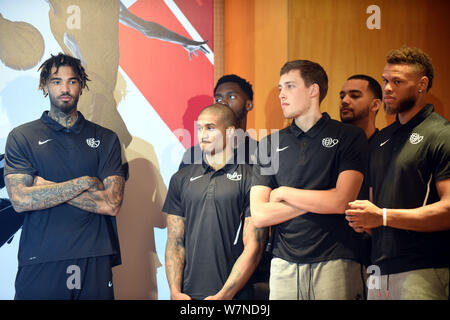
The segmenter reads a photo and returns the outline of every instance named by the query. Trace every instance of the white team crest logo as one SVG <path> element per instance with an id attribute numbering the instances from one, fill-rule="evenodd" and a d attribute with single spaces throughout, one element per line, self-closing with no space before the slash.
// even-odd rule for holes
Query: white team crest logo
<path id="1" fill-rule="evenodd" d="M 338 139 L 334 139 L 330 137 L 327 137 L 322 139 L 322 145 L 327 148 L 331 148 L 335 146 L 339 141 Z"/>
<path id="2" fill-rule="evenodd" d="M 242 177 L 242 174 L 237 174 L 239 173 L 235 172 L 232 174 L 228 173 L 227 176 L 228 179 L 234 181 L 240 181 Z"/>
<path id="3" fill-rule="evenodd" d="M 93 138 L 88 138 L 87 140 L 86 138 L 86 143 L 92 148 L 97 148 L 100 144 L 100 140 L 96 140 Z"/>
<path id="4" fill-rule="evenodd" d="M 410 137 L 410 139 L 409 139 L 411 144 L 416 144 L 420 143 L 423 139 L 423 136 L 421 136 L 417 133 L 412 133 Z"/>

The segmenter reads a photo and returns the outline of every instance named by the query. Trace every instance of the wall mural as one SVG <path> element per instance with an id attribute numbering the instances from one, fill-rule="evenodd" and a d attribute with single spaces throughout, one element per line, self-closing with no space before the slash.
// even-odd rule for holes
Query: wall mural
<path id="1" fill-rule="evenodd" d="M 122 145 L 123 162 L 129 169 L 123 205 L 117 219 L 123 264 L 113 269 L 116 299 L 170 299 L 164 268 L 164 254 L 166 238 L 166 222 L 161 210 L 172 174 L 176 172 L 184 150 L 194 143 L 194 122 L 201 108 L 212 103 L 214 55 L 213 50 L 213 0 L 76 0 L 0 0 L 0 154 L 4 153 L 6 139 L 10 130 L 19 125 L 39 118 L 44 110 L 49 110 L 49 102 L 38 89 L 39 75 L 37 69 L 44 60 L 61 52 L 75 56 L 81 60 L 91 81 L 79 100 L 78 109 L 87 119 L 113 130 L 118 134 Z M 2 203 L 0 214 L 0 299 L 12 299 L 14 295 L 14 281 L 17 270 L 17 257 L 21 218 L 9 209 L 6 190 L 0 184 Z"/>

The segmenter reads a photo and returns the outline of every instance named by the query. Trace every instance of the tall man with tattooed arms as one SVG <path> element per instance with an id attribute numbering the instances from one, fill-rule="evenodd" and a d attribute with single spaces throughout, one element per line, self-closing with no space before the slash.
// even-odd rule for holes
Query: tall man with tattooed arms
<path id="1" fill-rule="evenodd" d="M 89 80 L 79 60 L 64 54 L 59 54 L 42 63 L 39 87 L 50 100 L 50 111 L 45 111 L 39 119 L 20 126 L 12 130 L 8 137 L 5 158 L 5 181 L 9 196 L 15 210 L 25 215 L 18 254 L 19 266 L 16 281 L 16 299 L 114 299 L 111 267 L 120 264 L 120 254 L 115 217 L 120 209 L 123 195 L 124 181 L 121 165 L 120 143 L 115 133 L 85 119 L 77 109 L 78 99 Z"/>
<path id="2" fill-rule="evenodd" d="M 237 154 L 232 146 L 235 129 L 239 127 L 236 116 L 230 107 L 219 103 L 205 108 L 200 113 L 198 119 L 199 142 L 203 155 L 203 162 L 199 164 L 191 164 L 182 168 L 172 177 L 163 210 L 167 213 L 168 237 L 166 249 L 166 271 L 172 299 L 252 299 L 252 288 L 247 282 L 260 261 L 266 237 L 265 228 L 258 229 L 254 227 L 249 208 L 249 196 L 251 183 L 252 167 L 248 164 L 243 164 L 237 161 Z"/>

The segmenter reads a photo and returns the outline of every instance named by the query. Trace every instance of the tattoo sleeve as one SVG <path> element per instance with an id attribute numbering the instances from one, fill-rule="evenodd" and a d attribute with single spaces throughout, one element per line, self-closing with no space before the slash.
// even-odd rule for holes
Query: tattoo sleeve
<path id="1" fill-rule="evenodd" d="M 96 187 L 85 191 L 69 201 L 67 202 L 71 205 L 86 211 L 99 214 L 105 214 L 115 216 L 119 212 L 123 198 L 125 180 L 122 176 L 111 176 L 104 179 L 103 186 L 101 184 L 94 186 Z"/>
<path id="2" fill-rule="evenodd" d="M 8 193 L 10 199 L 15 211 L 19 212 L 41 210 L 53 207 L 66 202 L 71 199 L 77 196 L 85 190 L 91 187 L 91 183 L 90 177 L 82 177 L 59 183 L 54 183 L 43 185 L 33 185 L 34 180 L 33 176 L 25 174 L 10 174 L 5 177 L 5 183 Z"/>
<path id="3" fill-rule="evenodd" d="M 185 219 L 179 216 L 168 214 L 167 219 L 168 235 L 165 256 L 166 274 L 171 292 L 173 290 L 181 292 L 183 276 L 183 272 L 185 261 L 185 247 L 184 243 L 185 233 Z"/>

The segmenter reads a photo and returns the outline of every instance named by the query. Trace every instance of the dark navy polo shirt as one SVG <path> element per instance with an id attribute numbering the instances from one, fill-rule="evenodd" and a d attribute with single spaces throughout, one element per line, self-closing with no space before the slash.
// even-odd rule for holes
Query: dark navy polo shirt
<path id="1" fill-rule="evenodd" d="M 323 113 L 323 117 L 306 133 L 296 126 L 295 121 L 288 127 L 261 140 L 258 147 L 258 164 L 254 166 L 253 186 L 262 185 L 274 189 L 280 186 L 287 186 L 295 188 L 311 190 L 328 190 L 336 187 L 338 175 L 345 170 L 356 170 L 364 174 L 367 164 L 367 141 L 364 133 L 360 128 L 331 119 L 327 113 Z M 358 234 L 350 227 L 343 214 L 318 214 L 309 212 L 277 225 L 273 247 L 273 255 L 288 261 L 299 263 L 313 263 L 335 259 L 349 259 L 360 261 L 360 243 Z"/>
<path id="2" fill-rule="evenodd" d="M 163 208 L 164 212 L 185 218 L 185 261 L 182 292 L 186 293 L 194 299 L 203 299 L 220 291 L 228 278 L 235 262 L 243 250 L 243 243 L 242 236 L 245 217 L 250 216 L 249 207 L 249 195 L 252 171 L 251 166 L 247 164 L 235 164 L 233 160 L 217 172 L 204 162 L 200 164 L 191 164 L 176 172 L 171 179 L 167 196 Z"/>
<path id="3" fill-rule="evenodd" d="M 377 135 L 371 155 L 370 178 L 373 187 L 374 203 L 381 208 L 408 209 L 419 207 L 437 202 L 439 198 L 436 188 L 436 182 L 450 178 L 450 126 L 448 121 L 433 111 L 433 105 L 427 105 L 407 123 L 403 125 L 397 120 L 392 124 L 384 129 Z M 372 262 L 380 267 L 382 274 L 390 274 L 425 268 L 450 267 L 450 231 L 434 232 L 417 232 L 386 227 L 378 227 L 373 230 L 372 239 Z"/>
<path id="4" fill-rule="evenodd" d="M 22 125 L 12 130 L 8 136 L 5 155 L 5 176 L 9 174 L 27 174 L 33 176 L 37 175 L 47 180 L 55 182 L 62 182 L 83 176 L 89 176 L 98 177 L 102 182 L 107 176 L 117 175 L 122 176 L 120 143 L 116 134 L 110 130 L 86 120 L 80 112 L 73 127 L 66 129 L 48 116 L 49 112 L 45 111 L 40 119 Z M 47 262 L 107 255 L 115 255 L 114 265 L 120 263 L 119 247 L 115 217 L 91 213 L 65 203 L 48 209 L 20 213 L 25 215 L 19 247 L 19 266 Z"/>

